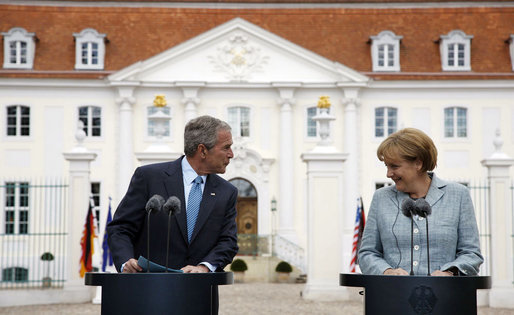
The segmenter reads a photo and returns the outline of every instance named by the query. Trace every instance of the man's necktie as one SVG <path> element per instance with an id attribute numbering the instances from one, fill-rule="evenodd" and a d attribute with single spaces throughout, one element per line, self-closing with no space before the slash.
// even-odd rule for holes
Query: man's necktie
<path id="1" fill-rule="evenodd" d="M 202 193 L 201 184 L 203 180 L 201 176 L 197 176 L 195 179 L 192 187 L 189 194 L 188 203 L 186 209 L 187 219 L 187 223 L 188 241 L 191 241 L 192 236 L 199 211 L 202 197 Z"/>

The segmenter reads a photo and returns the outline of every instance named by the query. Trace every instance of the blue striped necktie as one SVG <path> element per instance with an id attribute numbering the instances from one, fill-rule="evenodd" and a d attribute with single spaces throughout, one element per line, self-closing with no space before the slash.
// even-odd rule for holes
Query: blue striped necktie
<path id="1" fill-rule="evenodd" d="M 188 240 L 190 243 L 198 215 L 201 201 L 202 197 L 202 193 L 201 184 L 203 180 L 201 176 L 197 176 L 195 179 L 192 187 L 189 194 L 188 203 L 186 208 L 187 220 L 187 226 Z"/>

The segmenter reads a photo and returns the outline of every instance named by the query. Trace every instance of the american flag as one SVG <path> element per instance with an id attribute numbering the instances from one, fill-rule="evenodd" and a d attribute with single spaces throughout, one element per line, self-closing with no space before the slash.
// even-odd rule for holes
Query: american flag
<path id="1" fill-rule="evenodd" d="M 355 225 L 354 227 L 353 242 L 351 259 L 350 268 L 350 272 L 356 272 L 356 266 L 358 263 L 357 259 L 357 255 L 360 245 L 365 224 L 365 217 L 363 203 L 361 196 L 357 200 L 357 207 Z"/>

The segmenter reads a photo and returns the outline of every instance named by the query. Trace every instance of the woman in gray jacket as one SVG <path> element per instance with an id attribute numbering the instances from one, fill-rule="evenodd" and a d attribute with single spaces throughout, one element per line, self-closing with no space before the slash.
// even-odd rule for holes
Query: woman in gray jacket
<path id="1" fill-rule="evenodd" d="M 374 193 L 367 220 L 359 253 L 359 266 L 364 274 L 408 275 L 411 269 L 411 218 L 404 215 L 401 208 L 405 198 L 419 199 L 424 198 L 431 207 L 431 214 L 425 217 L 413 214 L 414 224 L 413 229 L 412 270 L 415 275 L 427 275 L 428 269 L 426 220 L 428 220 L 429 242 L 430 274 L 434 276 L 476 275 L 483 260 L 481 253 L 477 225 L 473 206 L 468 189 L 461 184 L 444 181 L 431 172 L 437 165 L 437 150 L 432 140 L 422 131 L 412 128 L 405 128 L 392 134 L 381 143 L 377 150 L 377 156 L 387 166 L 387 177 L 392 179 L 396 185 L 379 189 Z"/>

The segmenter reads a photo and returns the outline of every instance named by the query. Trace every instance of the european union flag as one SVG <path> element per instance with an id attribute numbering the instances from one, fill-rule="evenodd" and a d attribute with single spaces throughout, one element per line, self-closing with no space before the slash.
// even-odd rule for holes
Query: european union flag
<path id="1" fill-rule="evenodd" d="M 107 219 L 105 227 L 105 231 L 103 241 L 102 247 L 103 249 L 102 272 L 105 272 L 107 264 L 109 265 L 107 266 L 112 266 L 113 264 L 112 256 L 107 242 L 108 237 L 107 232 L 107 225 L 112 221 L 111 208 L 111 197 L 109 197 L 109 205 L 108 210 Z"/>

